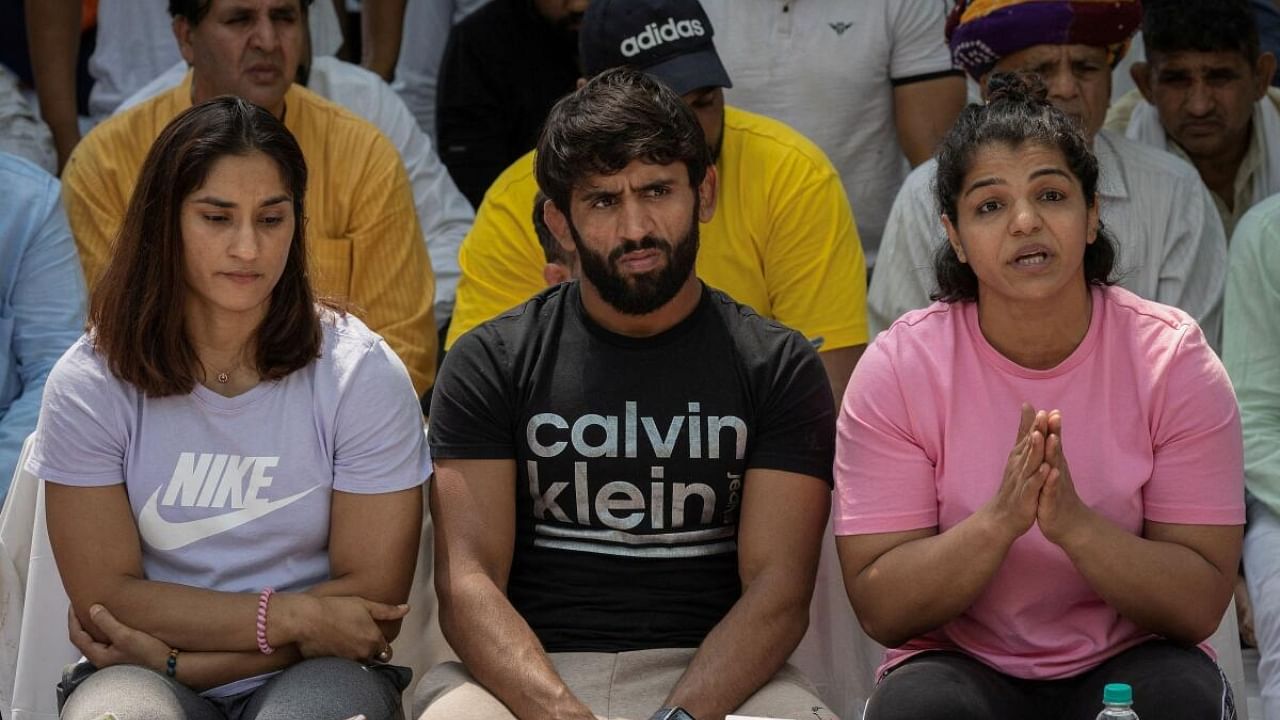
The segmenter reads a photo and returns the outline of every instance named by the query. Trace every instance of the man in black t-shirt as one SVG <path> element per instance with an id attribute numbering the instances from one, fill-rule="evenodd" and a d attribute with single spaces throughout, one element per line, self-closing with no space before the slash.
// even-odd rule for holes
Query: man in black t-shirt
<path id="1" fill-rule="evenodd" d="M 448 355 L 436 385 L 430 436 L 436 464 L 431 496 L 436 529 L 436 577 L 443 631 L 462 661 L 437 667 L 420 684 L 416 704 L 424 718 L 721 718 L 728 712 L 778 717 L 831 717 L 801 675 L 784 663 L 804 632 L 828 507 L 835 429 L 829 384 L 817 353 L 802 336 L 703 285 L 694 273 L 699 225 L 715 213 L 716 177 L 701 129 L 681 97 L 641 72 L 608 70 L 553 107 L 539 143 L 536 169 L 547 228 L 579 263 L 581 280 L 557 285 L 462 337 Z"/>

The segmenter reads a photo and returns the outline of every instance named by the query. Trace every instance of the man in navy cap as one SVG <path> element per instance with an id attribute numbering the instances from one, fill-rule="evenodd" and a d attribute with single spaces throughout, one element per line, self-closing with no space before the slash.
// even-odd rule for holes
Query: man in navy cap
<path id="1" fill-rule="evenodd" d="M 443 365 L 432 403 L 431 444 L 436 467 L 430 502 L 436 525 L 435 574 L 442 630 L 462 662 L 442 664 L 426 675 L 415 696 L 422 720 L 645 718 L 719 720 L 729 713 L 784 718 L 832 718 L 805 679 L 785 662 L 804 633 L 830 497 L 835 428 L 828 380 L 818 356 L 808 339 L 705 285 L 693 269 L 700 252 L 700 227 L 717 209 L 720 176 L 694 113 L 680 96 L 645 73 L 620 67 L 603 72 L 552 109 L 539 142 L 536 171 L 548 233 L 578 260 L 580 280 L 556 285 L 460 338 Z M 682 27 L 677 22 L 642 25 L 618 42 L 658 46 Z M 543 249 L 533 245 L 541 269 Z"/>
<path id="2" fill-rule="evenodd" d="M 781 122 L 725 105 L 723 89 L 731 82 L 713 44 L 714 29 L 697 0 L 593 0 L 585 13 L 579 35 L 581 61 L 588 78 L 610 68 L 625 66 L 643 71 L 681 95 L 701 124 L 720 181 L 716 213 L 705 223 L 697 271 L 704 280 L 755 311 L 801 332 L 818 350 L 837 401 L 868 338 L 865 305 L 865 264 L 852 210 L 837 171 L 817 145 Z M 462 271 L 447 346 L 479 324 L 524 301 L 544 288 L 544 257 L 528 213 L 537 190 L 532 152 L 508 167 L 489 188 L 458 257 Z"/>

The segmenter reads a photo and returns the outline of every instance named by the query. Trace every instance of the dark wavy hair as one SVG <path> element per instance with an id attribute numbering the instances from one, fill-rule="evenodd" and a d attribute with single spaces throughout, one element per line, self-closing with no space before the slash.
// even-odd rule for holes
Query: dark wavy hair
<path id="1" fill-rule="evenodd" d="M 1048 102 L 1046 88 L 1037 74 L 1019 73 L 993 73 L 988 82 L 988 101 L 985 105 L 971 104 L 965 108 L 941 143 L 936 155 L 937 169 L 934 190 L 939 209 L 958 228 L 957 200 L 976 153 L 989 143 L 1018 147 L 1029 142 L 1058 149 L 1065 159 L 1069 169 L 1082 186 L 1087 207 L 1094 207 L 1099 177 L 1098 163 L 1082 131 L 1076 123 Z M 930 298 L 946 302 L 977 300 L 978 279 L 969 265 L 961 261 L 945 237 L 935 252 L 933 262 L 937 288 Z M 1096 241 L 1086 246 L 1083 262 L 1086 283 L 1107 285 L 1114 284 L 1113 272 L 1116 259 L 1116 243 L 1100 221 Z"/>
<path id="2" fill-rule="evenodd" d="M 1158 62 L 1157 55 L 1186 51 L 1239 53 L 1251 65 L 1256 64 L 1261 52 L 1259 32 L 1253 10 L 1247 0 L 1145 0 L 1142 30 L 1144 50 L 1149 61 Z"/>
<path id="3" fill-rule="evenodd" d="M 637 159 L 657 164 L 685 163 L 690 183 L 695 189 L 700 185 L 711 162 L 710 153 L 702 129 L 692 111 L 680 95 L 643 72 L 623 67 L 604 71 L 590 80 L 584 87 L 558 101 L 548 115 L 537 144 L 535 172 L 539 187 L 566 217 L 570 217 L 569 204 L 573 187 L 592 174 L 615 174 Z"/>
<path id="4" fill-rule="evenodd" d="M 91 297 L 88 323 L 96 349 L 104 355 L 113 374 L 153 397 L 188 394 L 199 378 L 200 364 L 186 332 L 184 310 L 185 286 L 181 212 L 184 199 L 201 187 L 215 163 L 223 157 L 262 153 L 273 160 L 288 190 L 295 219 L 294 232 L 283 272 L 271 293 L 269 310 L 256 332 L 256 369 L 263 379 L 276 380 L 310 363 L 320 352 L 322 331 L 307 271 L 304 202 L 308 174 L 301 148 L 283 123 L 266 110 L 233 96 L 222 96 L 192 107 L 174 118 L 155 141 L 144 161 L 108 264 Z"/>
<path id="5" fill-rule="evenodd" d="M 168 0 L 168 11 L 171 17 L 184 17 L 192 27 L 198 25 L 208 13 L 212 7 L 214 0 Z M 306 14 L 313 0 L 300 0 L 299 7 L 302 12 Z"/>

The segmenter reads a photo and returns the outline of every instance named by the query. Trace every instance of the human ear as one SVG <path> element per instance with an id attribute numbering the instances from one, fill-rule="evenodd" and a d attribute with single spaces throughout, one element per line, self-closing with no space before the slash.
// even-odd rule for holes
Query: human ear
<path id="1" fill-rule="evenodd" d="M 715 165 L 708 165 L 703 180 L 697 189 L 699 196 L 699 221 L 703 223 L 710 222 L 714 215 L 718 200 L 718 177 Z"/>
<path id="2" fill-rule="evenodd" d="M 1276 70 L 1277 62 L 1276 56 L 1270 52 L 1262 52 L 1255 66 L 1255 102 L 1266 96 Z"/>
<path id="3" fill-rule="evenodd" d="M 1131 77 L 1145 100 L 1150 103 L 1154 102 L 1150 85 L 1151 71 L 1151 67 L 1149 63 L 1140 61 L 1133 64 L 1129 70 Z"/>
<path id="4" fill-rule="evenodd" d="M 572 234 L 569 229 L 569 219 L 561 211 L 554 202 L 548 199 L 543 204 L 543 216 L 548 228 L 556 239 L 561 248 L 568 252 L 575 252 L 576 248 L 573 242 Z"/>
<path id="5" fill-rule="evenodd" d="M 194 53 L 191 41 L 192 26 L 186 17 L 181 15 L 175 15 L 172 21 L 171 27 L 181 55 L 188 66 L 193 65 Z"/>
<path id="6" fill-rule="evenodd" d="M 958 232 L 950 219 L 945 213 L 941 217 L 942 222 L 947 234 L 948 241 L 960 262 L 967 264 L 967 258 L 961 241 L 959 237 Z"/>

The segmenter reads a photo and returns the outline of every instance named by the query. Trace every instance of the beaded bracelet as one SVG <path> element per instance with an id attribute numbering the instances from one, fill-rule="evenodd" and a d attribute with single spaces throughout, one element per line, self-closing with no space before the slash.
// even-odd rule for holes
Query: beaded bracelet
<path id="1" fill-rule="evenodd" d="M 166 675 L 171 678 L 176 678 L 176 672 L 178 657 L 180 651 L 177 649 L 171 649 L 166 664 Z"/>
<path id="2" fill-rule="evenodd" d="M 262 654 L 269 655 L 274 652 L 274 648 L 268 644 L 266 630 L 268 605 L 271 597 L 275 592 L 273 588 L 264 587 L 259 596 L 256 620 L 256 637 L 259 650 Z"/>

